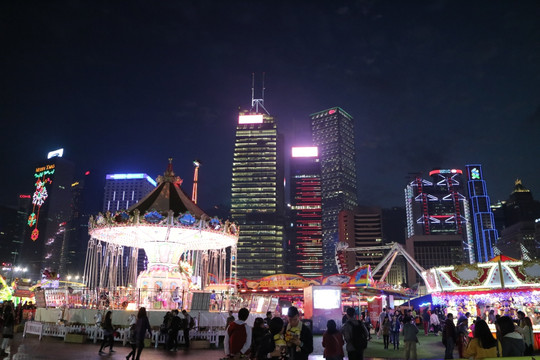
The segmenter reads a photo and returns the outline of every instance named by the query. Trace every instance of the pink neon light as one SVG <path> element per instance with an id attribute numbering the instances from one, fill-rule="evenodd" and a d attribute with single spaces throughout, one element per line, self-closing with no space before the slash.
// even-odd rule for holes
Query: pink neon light
<path id="1" fill-rule="evenodd" d="M 241 115 L 240 114 L 238 123 L 241 124 L 254 124 L 263 123 L 263 115 L 259 115 L 255 114 L 257 115 Z"/>
<path id="2" fill-rule="evenodd" d="M 334 109 L 330 110 L 329 110 L 328 114 L 330 115 L 336 113 L 336 110 Z"/>
<path id="3" fill-rule="evenodd" d="M 318 157 L 318 147 L 292 147 L 292 156 L 293 158 L 300 157 Z"/>
<path id="4" fill-rule="evenodd" d="M 29 195 L 19 195 L 19 198 L 31 198 L 31 196 Z"/>
<path id="5" fill-rule="evenodd" d="M 435 174 L 463 174 L 462 170 L 458 169 L 447 169 L 445 170 L 433 170 L 429 172 L 429 176 L 431 176 Z"/>

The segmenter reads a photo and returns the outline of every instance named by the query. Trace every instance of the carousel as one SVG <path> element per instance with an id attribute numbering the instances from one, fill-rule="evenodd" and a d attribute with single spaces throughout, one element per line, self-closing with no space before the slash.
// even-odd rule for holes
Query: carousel
<path id="1" fill-rule="evenodd" d="M 517 319 L 517 312 L 521 310 L 531 319 L 536 342 L 535 348 L 540 348 L 540 261 L 532 261 L 518 260 L 505 256 L 500 255 L 487 262 L 483 263 L 456 265 L 432 268 L 424 272 L 430 304 L 436 306 L 445 306 L 447 312 L 460 315 L 468 312 L 474 317 L 481 317 L 489 323 L 494 332 L 496 327 L 492 322 L 496 315 L 507 316 Z"/>
<path id="2" fill-rule="evenodd" d="M 182 179 L 174 174 L 171 158 L 164 175 L 157 178 L 158 186 L 141 200 L 127 210 L 97 215 L 91 218 L 89 224 L 89 233 L 91 237 L 88 246 L 84 278 L 87 288 L 95 290 L 99 302 L 106 302 L 106 306 L 113 302 L 123 308 L 134 309 L 140 306 L 145 306 L 150 309 L 170 309 L 188 305 L 188 295 L 199 290 L 206 290 L 211 283 L 224 283 L 226 279 L 234 283 L 234 261 L 227 261 L 227 255 L 235 259 L 236 247 L 238 239 L 238 229 L 235 224 L 208 216 L 196 204 L 196 196 L 191 198 L 181 189 Z M 147 257 L 147 268 L 138 274 L 137 268 L 140 249 L 144 249 Z M 226 277 L 227 272 L 233 276 Z"/>

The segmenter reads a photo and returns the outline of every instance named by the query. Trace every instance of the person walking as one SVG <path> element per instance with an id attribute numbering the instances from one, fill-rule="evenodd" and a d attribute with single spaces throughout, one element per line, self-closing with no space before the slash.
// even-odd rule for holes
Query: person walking
<path id="1" fill-rule="evenodd" d="M 102 350 L 109 345 L 109 353 L 116 352 L 113 350 L 114 340 L 114 329 L 112 323 L 112 311 L 107 311 L 103 325 L 103 338 L 98 354 L 102 355 L 106 353 Z"/>
<path id="2" fill-rule="evenodd" d="M 439 335 L 440 323 L 439 317 L 435 311 L 433 311 L 431 315 L 429 320 L 430 324 L 433 329 L 434 334 L 437 336 Z"/>
<path id="3" fill-rule="evenodd" d="M 459 357 L 462 358 L 464 357 L 464 350 L 466 349 L 468 341 L 468 330 L 469 332 L 468 318 L 471 316 L 469 312 L 467 312 L 459 318 L 457 324 L 456 328 L 457 334 L 456 344 L 458 349 Z"/>
<path id="4" fill-rule="evenodd" d="M 13 304 L 9 300 L 5 305 L 2 313 L 3 323 L 2 333 L 3 339 L 1 347 L 1 357 L 3 358 L 9 354 L 5 351 L 9 348 L 11 354 L 11 342 L 13 338 L 14 334 L 15 317 L 15 313 L 13 308 Z"/>
<path id="5" fill-rule="evenodd" d="M 403 331 L 405 347 L 405 356 L 406 360 L 410 359 L 415 360 L 417 359 L 417 352 L 416 345 L 418 341 L 417 335 L 419 331 L 417 326 L 413 323 L 413 319 L 407 316 L 404 319 Z"/>
<path id="6" fill-rule="evenodd" d="M 422 321 L 424 329 L 425 336 L 428 336 L 429 331 L 430 319 L 430 312 L 429 314 L 428 309 L 429 308 L 425 307 L 422 313 Z"/>
<path id="7" fill-rule="evenodd" d="M 254 321 L 252 332 L 252 340 L 250 352 L 250 359 L 256 359 L 257 350 L 259 347 L 262 340 L 268 331 L 267 327 L 265 325 L 265 320 L 261 317 L 257 317 Z"/>
<path id="8" fill-rule="evenodd" d="M 238 313 L 238 320 L 231 322 L 225 332 L 224 347 L 225 355 L 232 357 L 246 354 L 250 348 L 252 340 L 252 328 L 245 322 L 249 316 L 249 310 L 246 308 L 241 308 Z"/>
<path id="9" fill-rule="evenodd" d="M 445 355 L 444 359 L 453 359 L 453 353 L 454 347 L 456 343 L 456 338 L 457 334 L 455 325 L 453 321 L 453 314 L 448 312 L 443 331 L 442 341 L 445 346 Z"/>
<path id="10" fill-rule="evenodd" d="M 382 311 L 379 315 L 378 321 L 379 327 L 379 328 L 377 332 L 377 339 L 379 339 L 382 334 L 382 324 L 385 317 L 388 317 L 388 314 L 385 307 Z"/>
<path id="11" fill-rule="evenodd" d="M 399 337 L 402 326 L 399 315 L 394 314 L 392 317 L 391 321 L 390 330 L 391 341 L 393 345 L 394 350 L 399 350 Z"/>
<path id="12" fill-rule="evenodd" d="M 130 360 L 130 359 L 134 360 L 135 358 L 137 348 L 136 333 L 136 324 L 137 320 L 133 313 L 130 317 L 129 326 L 130 324 L 128 339 L 130 345 L 132 350 L 131 351 L 126 357 L 126 360 Z"/>
<path id="13" fill-rule="evenodd" d="M 145 307 L 141 307 L 139 310 L 137 315 L 136 330 L 137 354 L 135 360 L 140 360 L 140 356 L 144 347 L 144 341 L 146 337 L 146 333 L 148 332 L 152 335 L 152 330 L 148 319 L 146 309 Z"/>
<path id="14" fill-rule="evenodd" d="M 256 360 L 283 360 L 287 358 L 286 344 L 285 344 L 283 335 L 284 327 L 283 319 L 279 317 L 274 317 L 269 321 L 268 328 L 269 326 L 269 331 L 262 339 L 256 351 Z M 279 343 L 283 343 L 283 346 L 280 346 Z"/>
<path id="15" fill-rule="evenodd" d="M 391 330 L 391 323 L 389 318 L 387 317 L 385 317 L 383 321 L 382 328 L 383 341 L 384 345 L 384 349 L 388 349 L 389 347 L 389 342 Z"/>
<path id="16" fill-rule="evenodd" d="M 190 331 L 195 327 L 195 323 L 193 318 L 185 309 L 181 311 L 184 318 L 183 332 L 185 348 L 188 349 L 190 345 Z"/>
<path id="17" fill-rule="evenodd" d="M 524 355 L 526 356 L 533 355 L 534 349 L 533 344 L 534 340 L 532 328 L 532 322 L 530 318 L 528 317 L 524 317 L 523 322 L 522 334 L 524 339 L 525 345 Z"/>
<path id="18" fill-rule="evenodd" d="M 324 349 L 323 355 L 325 359 L 330 360 L 343 360 L 344 356 L 343 348 L 344 342 L 343 337 L 341 333 L 337 328 L 337 323 L 333 320 L 327 320 L 327 331 L 323 333 L 322 345 Z"/>
<path id="19" fill-rule="evenodd" d="M 300 320 L 300 315 L 298 310 L 294 305 L 288 308 L 288 322 L 285 333 L 285 339 L 288 347 L 290 360 L 308 360 L 309 354 L 313 352 L 313 336 L 310 328 L 303 324 Z"/>
<path id="20" fill-rule="evenodd" d="M 519 333 L 515 331 L 515 325 L 512 319 L 508 316 L 501 316 L 497 321 L 496 326 L 497 324 L 499 330 L 502 348 L 502 357 L 519 356 L 523 356 L 525 349 L 525 343 L 522 337 Z"/>
<path id="21" fill-rule="evenodd" d="M 494 338 L 486 321 L 478 318 L 475 323 L 473 338 L 469 343 L 464 353 L 465 358 L 481 359 L 488 358 L 501 357 L 502 351 L 502 347 L 499 341 Z"/>
<path id="22" fill-rule="evenodd" d="M 182 325 L 182 320 L 179 315 L 179 311 L 175 308 L 172 312 L 172 316 L 170 320 L 170 323 L 168 331 L 168 341 L 167 348 L 171 351 L 177 351 L 178 347 L 178 334 L 181 329 Z"/>
<path id="23" fill-rule="evenodd" d="M 264 323 L 267 328 L 269 327 L 270 322 L 272 318 L 272 313 L 271 311 L 267 311 L 266 316 L 264 319 Z"/>
<path id="24" fill-rule="evenodd" d="M 368 339 L 367 331 L 363 323 L 355 319 L 355 309 L 351 307 L 347 309 L 347 315 L 348 319 L 342 328 L 342 333 L 346 344 L 346 348 L 348 355 L 348 360 L 363 360 L 363 354 L 364 350 L 367 346 L 367 337 Z"/>

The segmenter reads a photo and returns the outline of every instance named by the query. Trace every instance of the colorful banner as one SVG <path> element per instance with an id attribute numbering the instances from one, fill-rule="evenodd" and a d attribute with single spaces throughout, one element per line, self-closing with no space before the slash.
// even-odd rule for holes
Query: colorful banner
<path id="1" fill-rule="evenodd" d="M 364 265 L 356 269 L 351 278 L 350 284 L 354 284 L 356 286 L 369 286 L 372 281 L 371 271 L 370 269 L 370 265 Z"/>

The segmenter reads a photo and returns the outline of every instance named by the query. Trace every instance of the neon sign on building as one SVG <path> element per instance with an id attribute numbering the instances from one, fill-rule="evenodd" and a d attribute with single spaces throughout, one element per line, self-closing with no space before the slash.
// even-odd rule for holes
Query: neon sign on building
<path id="1" fill-rule="evenodd" d="M 261 114 L 255 114 L 253 115 L 241 115 L 240 114 L 238 123 L 241 124 L 262 124 L 263 122 L 263 115 Z"/>
<path id="2" fill-rule="evenodd" d="M 292 147 L 292 157 L 318 157 L 318 147 Z"/>
<path id="3" fill-rule="evenodd" d="M 36 180 L 34 193 L 32 197 L 32 201 L 33 207 L 32 212 L 29 216 L 27 223 L 33 229 L 31 233 L 31 238 L 34 242 L 39 238 L 39 230 L 37 229 L 39 220 L 40 209 L 47 199 L 48 197 L 47 186 L 52 183 L 51 177 L 55 172 L 55 164 L 49 164 L 42 167 L 39 167 L 35 169 L 34 177 Z"/>

